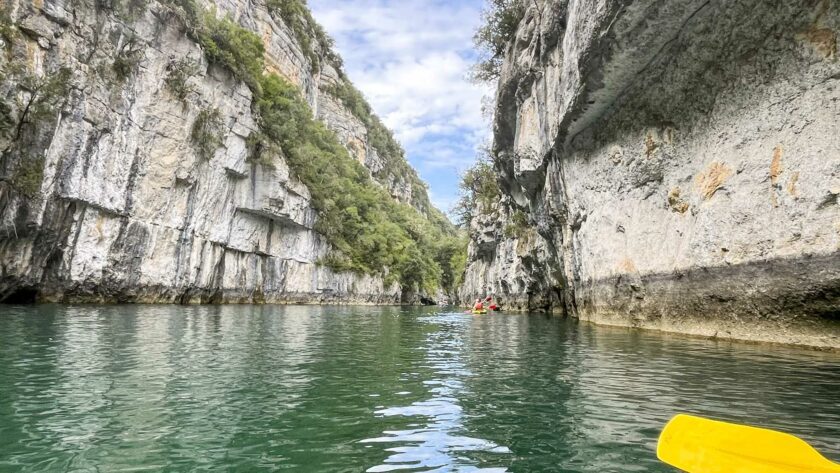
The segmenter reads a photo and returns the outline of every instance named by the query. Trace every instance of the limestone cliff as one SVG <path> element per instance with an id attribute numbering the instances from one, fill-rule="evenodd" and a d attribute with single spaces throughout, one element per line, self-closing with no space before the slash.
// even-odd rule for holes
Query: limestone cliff
<path id="1" fill-rule="evenodd" d="M 257 130 L 250 89 L 224 68 L 214 65 L 175 17 L 174 2 L 135 0 L 4 0 L 0 14 L 0 276 L 0 300 L 176 302 L 332 302 L 399 303 L 402 289 L 377 277 L 337 272 L 317 263 L 330 252 L 330 244 L 314 229 L 317 218 L 308 189 L 295 178 L 280 154 L 268 165 L 252 158 L 249 139 Z M 337 84 L 351 87 L 341 72 L 339 59 L 321 43 L 300 44 L 317 24 L 288 25 L 262 1 L 220 0 L 202 6 L 253 31 L 263 38 L 266 68 L 296 83 L 317 115 L 396 198 L 429 212 L 428 199 L 414 172 L 382 172 L 386 164 L 408 167 L 401 154 L 378 151 L 369 138 L 370 128 L 331 93 Z M 201 132 L 203 122 L 221 124 L 218 146 L 209 146 Z"/>
<path id="2" fill-rule="evenodd" d="M 471 222 L 470 261 L 461 295 L 464 300 L 492 290 L 508 307 L 551 310 L 603 324 L 640 327 L 710 336 L 840 347 L 840 63 L 837 56 L 840 6 L 832 0 L 776 1 L 752 0 L 537 0 L 530 2 L 506 54 L 497 97 L 494 152 L 502 195 L 491 218 Z M 505 233 L 505 225 L 517 211 L 526 215 L 526 227 Z"/>

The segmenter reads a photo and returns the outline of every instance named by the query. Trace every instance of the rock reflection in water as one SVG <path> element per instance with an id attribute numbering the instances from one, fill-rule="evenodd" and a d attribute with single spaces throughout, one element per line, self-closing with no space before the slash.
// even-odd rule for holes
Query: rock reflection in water
<path id="1" fill-rule="evenodd" d="M 389 407 L 375 411 L 378 416 L 388 417 L 395 416 L 424 418 L 426 424 L 418 428 L 384 432 L 382 436 L 361 441 L 368 444 L 378 443 L 399 445 L 387 449 L 391 454 L 383 464 L 369 468 L 367 472 L 384 472 L 408 469 L 443 469 L 462 472 L 507 472 L 506 468 L 480 468 L 466 464 L 465 460 L 457 456 L 462 452 L 485 452 L 499 454 L 511 454 L 507 447 L 497 445 L 490 441 L 458 434 L 465 430 L 463 424 L 463 410 L 458 401 L 465 388 L 462 379 L 473 374 L 466 368 L 463 358 L 464 343 L 463 337 L 471 321 L 471 317 L 458 314 L 440 314 L 419 318 L 423 322 L 436 325 L 438 329 L 427 336 L 425 367 L 432 370 L 435 378 L 423 382 L 432 395 L 431 399 L 415 402 L 407 406 Z"/>

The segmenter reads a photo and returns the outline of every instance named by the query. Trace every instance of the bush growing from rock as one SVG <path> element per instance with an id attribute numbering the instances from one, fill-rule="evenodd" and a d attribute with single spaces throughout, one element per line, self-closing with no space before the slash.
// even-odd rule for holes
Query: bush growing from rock
<path id="1" fill-rule="evenodd" d="M 141 60 L 142 51 L 134 49 L 134 42 L 128 42 L 119 50 L 112 65 L 112 70 L 118 83 L 123 83 L 135 72 Z"/>
<path id="2" fill-rule="evenodd" d="M 469 225 L 476 212 L 487 212 L 491 210 L 501 196 L 501 192 L 494 167 L 488 155 L 479 158 L 473 167 L 465 172 L 459 185 L 461 192 L 461 197 L 456 205 L 455 212 L 464 224 Z"/>
<path id="3" fill-rule="evenodd" d="M 199 70 L 198 65 L 194 62 L 188 59 L 179 60 L 171 62 L 167 67 L 167 75 L 164 81 L 167 89 L 175 98 L 184 103 L 188 96 L 195 91 L 194 87 L 188 83 L 189 79 L 196 75 Z"/>
<path id="4" fill-rule="evenodd" d="M 195 149 L 198 156 L 205 160 L 211 159 L 214 155 L 217 149 L 221 147 L 223 143 L 223 126 L 220 113 L 218 109 L 214 108 L 212 109 L 204 109 L 198 115 L 193 125 L 191 133 L 191 141 Z"/>
<path id="5" fill-rule="evenodd" d="M 203 12 L 203 21 L 198 33 L 198 38 L 206 56 L 212 62 L 224 66 L 253 90 L 258 91 L 260 80 L 264 67 L 264 48 L 261 38 L 253 32 L 240 26 L 228 17 L 218 19 L 214 10 Z"/>
<path id="6" fill-rule="evenodd" d="M 19 37 L 19 32 L 10 15 L 4 6 L 0 6 L 0 38 L 8 49 Z"/>
<path id="7" fill-rule="evenodd" d="M 488 6 L 484 13 L 484 25 L 479 28 L 474 36 L 474 42 L 479 51 L 483 53 L 482 57 L 473 70 L 474 79 L 481 82 L 492 82 L 499 79 L 504 56 L 508 46 L 515 36 L 519 24 L 525 13 L 525 5 L 523 0 L 488 0 Z"/>
<path id="8" fill-rule="evenodd" d="M 30 198 L 35 197 L 40 189 L 43 180 L 44 162 L 44 157 L 39 155 L 37 156 L 25 156 L 18 162 L 18 166 L 11 179 L 11 184 L 13 188 L 25 196 Z"/>

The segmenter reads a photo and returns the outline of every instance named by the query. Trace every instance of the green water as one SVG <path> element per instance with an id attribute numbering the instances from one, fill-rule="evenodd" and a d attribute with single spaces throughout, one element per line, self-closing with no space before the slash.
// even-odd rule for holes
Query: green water
<path id="1" fill-rule="evenodd" d="M 801 436 L 830 456 L 840 458 L 840 355 L 754 345 L 724 343 L 589 326 L 542 316 L 501 315 L 479 316 L 400 308 L 245 307 L 0 307 L 0 471 L 308 471 L 317 472 L 408 471 L 474 471 L 562 472 L 672 471 L 656 461 L 654 449 L 659 428 L 675 413 L 684 411 L 787 430 Z"/>

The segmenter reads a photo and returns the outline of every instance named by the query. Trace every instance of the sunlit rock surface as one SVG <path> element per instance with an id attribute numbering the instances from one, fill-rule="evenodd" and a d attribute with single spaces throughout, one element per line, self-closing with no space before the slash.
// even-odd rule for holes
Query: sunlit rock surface
<path id="1" fill-rule="evenodd" d="M 0 142 L 2 152 L 0 194 L 0 300 L 175 302 L 308 302 L 399 303 L 402 290 L 396 285 L 387 288 L 380 278 L 333 272 L 317 263 L 330 251 L 327 241 L 313 229 L 317 218 L 307 188 L 291 176 L 282 156 L 275 159 L 273 168 L 248 161 L 247 137 L 256 130 L 250 90 L 220 67 L 210 65 L 198 45 L 191 41 L 163 4 L 152 0 L 135 18 L 123 18 L 93 0 L 13 0 L 3 5 L 23 33 L 12 41 L 0 38 L 0 67 L 10 78 L 0 81 L 0 96 L 13 106 L 0 111 L 14 122 L 38 91 L 18 88 L 20 76 L 30 77 L 34 85 L 46 83 L 61 66 L 70 70 L 66 106 L 49 112 L 36 129 Z M 267 68 L 297 84 L 319 118 L 334 130 L 355 157 L 375 173 L 382 167 L 381 159 L 369 144 L 366 127 L 327 92 L 339 75 L 332 63 L 313 67 L 287 26 L 269 14 L 263 1 L 226 0 L 206 3 L 264 38 Z M 190 132 L 201 110 L 217 108 L 223 125 L 223 144 L 209 160 L 196 155 Z M 184 59 L 196 63 L 198 72 L 187 81 L 191 90 L 183 104 L 164 85 L 171 65 Z M 138 62 L 126 78 L 114 77 L 112 63 L 125 50 Z M 393 196 L 407 203 L 415 201 L 410 184 L 396 181 L 386 183 Z"/>
<path id="2" fill-rule="evenodd" d="M 498 94 L 495 144 L 504 196 L 494 217 L 473 223 L 470 261 L 462 294 L 464 301 L 491 291 L 511 308 L 550 310 L 605 324 L 650 328 L 709 336 L 840 347 L 840 89 L 840 63 L 837 58 L 840 6 L 828 0 L 794 2 L 690 0 L 641 0 L 625 2 L 606 0 L 537 0 L 530 5 L 507 55 Z M 514 210 L 525 211 L 533 231 L 510 239 L 501 229 Z"/>

